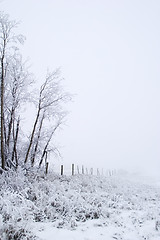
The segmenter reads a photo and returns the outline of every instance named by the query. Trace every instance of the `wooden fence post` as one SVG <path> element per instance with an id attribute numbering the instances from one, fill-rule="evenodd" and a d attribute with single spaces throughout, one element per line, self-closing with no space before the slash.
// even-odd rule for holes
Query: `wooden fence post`
<path id="1" fill-rule="evenodd" d="M 74 164 L 72 164 L 72 177 L 74 174 Z"/>
<path id="2" fill-rule="evenodd" d="M 47 161 L 46 163 L 46 171 L 45 172 L 47 176 L 48 173 L 48 167 L 49 163 Z"/>
<path id="3" fill-rule="evenodd" d="M 82 164 L 82 174 L 84 174 L 84 166 Z"/>
<path id="4" fill-rule="evenodd" d="M 63 175 L 63 171 L 64 171 L 63 165 L 61 165 L 61 172 L 60 170 L 61 174 L 62 175 Z"/>
<path id="5" fill-rule="evenodd" d="M 80 173 L 78 164 L 77 166 L 77 173 L 79 174 Z"/>

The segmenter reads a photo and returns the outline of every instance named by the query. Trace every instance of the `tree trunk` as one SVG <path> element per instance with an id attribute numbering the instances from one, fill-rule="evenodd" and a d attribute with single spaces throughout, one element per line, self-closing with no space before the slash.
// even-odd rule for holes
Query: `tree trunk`
<path id="1" fill-rule="evenodd" d="M 5 169 L 5 163 L 4 148 L 4 52 L 1 59 L 1 157 L 2 169 Z"/>
<path id="2" fill-rule="evenodd" d="M 55 132 L 55 130 L 53 131 L 52 132 L 45 146 L 42 154 L 41 159 L 39 163 L 39 167 L 41 167 L 44 157 L 47 151 L 48 146 L 50 142 L 54 132 Z"/>
<path id="3" fill-rule="evenodd" d="M 37 153 L 38 146 L 41 133 L 41 131 L 43 123 L 44 118 L 44 114 L 43 114 L 40 124 L 38 134 L 37 140 L 34 150 L 31 160 L 32 166 L 34 165 L 36 153 Z"/>
<path id="4" fill-rule="evenodd" d="M 18 163 L 17 150 L 17 146 L 16 148 L 17 144 L 19 130 L 20 118 L 19 118 L 17 122 L 16 132 L 16 136 L 14 133 L 14 128 L 13 131 L 13 136 L 14 144 L 12 154 L 12 163 L 14 160 L 14 155 L 15 157 L 16 165 L 16 169 L 18 167 Z M 13 125 L 14 127 L 14 122 Z"/>
<path id="5" fill-rule="evenodd" d="M 47 150 L 49 144 L 51 140 L 53 135 L 59 126 L 60 124 L 60 122 L 59 122 L 56 127 L 55 127 L 51 133 L 49 138 L 45 146 L 42 154 L 41 159 L 39 163 L 39 167 L 41 167 L 43 160 Z"/>
<path id="6" fill-rule="evenodd" d="M 41 110 L 39 105 L 38 111 L 36 117 L 36 118 L 33 128 L 30 140 L 29 144 L 25 158 L 24 164 L 25 163 L 27 163 L 29 155 L 33 141 L 34 136 L 36 128 L 39 118 L 40 114 L 40 110 Z"/>
<path id="7" fill-rule="evenodd" d="M 9 149 L 10 139 L 11 133 L 13 121 L 14 110 L 12 106 L 12 108 L 10 118 L 9 124 L 8 127 L 8 131 L 7 142 L 7 146 Z"/>

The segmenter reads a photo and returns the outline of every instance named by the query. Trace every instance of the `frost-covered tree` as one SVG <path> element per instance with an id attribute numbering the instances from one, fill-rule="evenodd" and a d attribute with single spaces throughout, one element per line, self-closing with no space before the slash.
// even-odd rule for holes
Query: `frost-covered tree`
<path id="1" fill-rule="evenodd" d="M 29 142 L 25 157 L 25 162 L 26 164 L 30 155 L 31 160 L 31 164 L 34 166 L 36 154 L 40 157 L 39 165 L 40 167 L 46 154 L 48 150 L 49 152 L 49 147 L 53 136 L 58 128 L 60 127 L 64 120 L 66 113 L 63 109 L 63 103 L 71 99 L 71 95 L 67 93 L 63 90 L 62 81 L 59 68 L 52 72 L 47 74 L 45 81 L 40 88 L 39 94 L 35 103 L 36 107 L 36 115 L 29 141 Z"/>
<path id="2" fill-rule="evenodd" d="M 21 35 L 17 35 L 13 32 L 17 26 L 17 22 L 9 20 L 9 19 L 8 15 L 4 14 L 5 13 L 0 12 L 0 89 L 1 95 L 0 100 L 0 109 L 1 107 L 0 116 L 1 120 L 0 122 L 1 144 L 1 152 L 0 150 L 1 163 L 2 169 L 5 169 L 6 165 L 8 165 L 8 155 L 7 157 L 8 152 L 7 145 L 9 148 L 10 139 L 11 135 L 11 131 L 13 124 L 14 114 L 17 102 L 16 100 L 16 95 L 15 90 L 16 86 L 13 90 L 12 94 L 13 94 L 15 99 L 12 103 L 12 107 L 10 109 L 10 114 L 8 114 L 9 112 L 9 108 L 7 104 L 7 100 L 9 102 L 12 100 L 7 96 L 12 95 L 8 92 L 8 88 L 9 84 L 13 81 L 11 74 L 12 76 L 11 69 L 12 69 L 14 65 L 13 63 L 18 51 L 18 44 L 24 42 L 24 37 Z M 9 123 L 10 124 L 6 125 L 6 121 L 7 117 L 9 121 Z M 16 85 L 16 81 L 14 78 L 15 85 Z"/>
<path id="3" fill-rule="evenodd" d="M 16 167 L 18 164 L 17 142 L 18 141 L 19 129 L 21 117 L 20 118 L 21 107 L 30 99 L 29 97 L 30 95 L 28 91 L 29 90 L 29 86 L 31 86 L 32 80 L 31 76 L 28 71 L 25 65 L 26 64 L 22 62 L 22 58 L 20 54 L 15 54 L 10 61 L 8 68 L 8 73 L 7 77 L 8 81 L 6 84 L 5 91 L 6 92 L 5 97 L 5 102 L 4 100 L 5 105 L 4 124 L 5 145 L 7 160 L 8 164 L 12 164 L 16 163 Z"/>
<path id="4" fill-rule="evenodd" d="M 65 102 L 71 99 L 71 95 L 64 91 L 60 72 L 59 68 L 52 72 L 48 73 L 43 84 L 41 86 L 37 97 L 30 94 L 28 89 L 32 82 L 32 78 L 23 61 L 18 46 L 24 42 L 24 37 L 21 35 L 16 35 L 15 32 L 17 26 L 17 22 L 9 20 L 8 15 L 0 12 L 0 90 L 1 94 L 0 101 L 0 129 L 1 143 L 0 152 L 1 166 L 3 170 L 12 167 L 16 168 L 20 163 L 25 164 L 29 162 L 33 166 L 36 162 L 39 167 L 43 164 L 44 159 L 47 160 L 47 153 L 56 150 L 55 146 L 52 146 L 52 140 L 55 133 L 64 121 L 64 117 L 66 116 L 66 112 L 63 107 Z M 21 120 L 22 117 L 21 112 L 21 108 L 23 104 L 27 104 L 28 100 L 31 100 L 35 107 L 35 117 L 28 141 L 24 143 L 19 137 Z"/>

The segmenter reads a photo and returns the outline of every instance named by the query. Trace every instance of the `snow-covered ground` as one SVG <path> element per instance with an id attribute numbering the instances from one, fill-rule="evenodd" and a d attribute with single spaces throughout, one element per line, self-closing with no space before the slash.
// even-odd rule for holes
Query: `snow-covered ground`
<path id="1" fill-rule="evenodd" d="M 103 212 L 99 219 L 90 219 L 84 222 L 76 222 L 75 224 L 71 222 L 71 226 L 57 228 L 57 223 L 51 223 L 35 224 L 34 229 L 36 235 L 43 240 L 48 240 L 52 239 L 59 240 L 63 239 L 68 240 L 108 240 L 113 239 L 134 240 L 138 239 L 139 240 L 143 239 L 150 240 L 160 240 L 160 231 L 158 231 L 158 226 L 160 218 L 160 190 L 157 183 L 154 179 L 141 177 L 137 175 L 127 175 L 123 176 L 116 176 L 108 178 L 98 179 L 98 186 L 97 183 L 97 178 L 93 179 L 89 179 L 92 177 L 83 176 L 76 178 L 75 185 L 77 183 L 81 185 L 80 192 L 83 184 L 86 188 L 82 190 L 82 196 L 85 189 L 89 199 L 95 199 L 101 204 L 100 208 L 107 210 L 108 214 L 107 216 L 105 212 L 103 217 Z"/>
<path id="2" fill-rule="evenodd" d="M 160 240 L 160 189 L 159 180 L 140 176 L 135 174 L 121 174 L 109 177 L 92 176 L 86 175 L 65 176 L 61 177 L 52 173 L 50 173 L 46 179 L 44 176 L 35 177 L 35 173 L 26 177 L 21 172 L 7 177 L 5 181 L 1 179 L 1 184 L 3 184 L 3 191 L 1 187 L 1 197 L 0 206 L 1 210 L 0 217 L 0 224 L 1 240 L 8 239 L 31 239 L 34 235 L 33 239 L 50 240 L 109 240 L 113 239 L 124 240 Z M 17 234 L 18 238 L 8 238 L 9 234 L 13 237 Z"/>

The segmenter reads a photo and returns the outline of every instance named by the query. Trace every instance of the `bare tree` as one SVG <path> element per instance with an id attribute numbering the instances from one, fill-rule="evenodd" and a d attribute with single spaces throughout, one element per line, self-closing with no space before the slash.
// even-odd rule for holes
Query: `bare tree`
<path id="1" fill-rule="evenodd" d="M 15 21 L 10 21 L 7 14 L 0 13 L 0 73 L 1 99 L 0 105 L 1 109 L 1 119 L 0 123 L 1 133 L 1 154 L 0 152 L 1 159 L 2 169 L 5 169 L 5 158 L 6 160 L 5 154 L 4 137 L 5 123 L 4 119 L 5 111 L 4 107 L 5 103 L 4 104 L 5 92 L 5 87 L 7 79 L 7 74 L 8 62 L 12 57 L 14 52 L 17 50 L 16 45 L 19 42 L 23 43 L 24 38 L 20 35 L 15 35 L 12 31 L 16 28 L 17 24 Z"/>
<path id="2" fill-rule="evenodd" d="M 17 26 L 17 22 L 13 21 L 10 21 L 8 16 L 0 12 L 0 90 L 1 94 L 0 101 L 0 138 L 1 136 L 0 153 L 1 163 L 2 169 L 12 166 L 17 167 L 19 163 L 18 159 L 22 158 L 20 155 L 21 150 L 18 150 L 20 143 L 19 139 L 21 118 L 21 106 L 32 98 L 27 99 L 29 95 L 27 90 L 31 83 L 33 82 L 25 63 L 24 64 L 17 45 L 24 42 L 24 37 L 21 35 L 15 35 L 14 31 Z M 57 130 L 63 122 L 64 116 L 66 116 L 66 112 L 64 110 L 64 103 L 71 99 L 71 95 L 65 92 L 63 89 L 62 79 L 58 68 L 55 71 L 48 73 L 36 99 L 31 99 L 35 104 L 36 113 L 28 143 L 27 143 L 23 158 L 23 163 L 27 163 L 30 158 L 31 166 L 33 166 L 37 157 L 39 157 L 38 163 L 40 167 L 45 157 L 47 162 L 47 152 L 51 150 L 51 142 L 54 135 Z M 49 131 L 46 129 L 52 129 Z M 22 142 L 21 147 L 22 149 Z"/>
<path id="3" fill-rule="evenodd" d="M 15 54 L 11 60 L 10 58 L 10 63 L 8 69 L 8 80 L 9 80 L 6 85 L 6 91 L 5 108 L 6 112 L 5 113 L 5 123 L 4 125 L 6 130 L 6 146 L 7 158 L 13 162 L 15 159 L 16 165 L 17 163 L 17 154 L 16 148 L 18 139 L 20 120 L 20 110 L 24 104 L 26 104 L 30 98 L 29 99 L 30 93 L 29 95 L 28 89 L 32 82 L 32 78 L 28 71 L 27 66 L 26 68 L 25 63 L 22 62 L 22 58 L 20 54 Z M 15 154 L 12 153 L 14 152 Z"/>
<path id="4" fill-rule="evenodd" d="M 39 142 L 41 135 L 42 129 L 44 125 L 46 120 L 48 120 L 52 119 L 53 122 L 58 117 L 61 115 L 64 115 L 63 108 L 63 103 L 70 99 L 71 99 L 71 95 L 65 92 L 64 91 L 61 82 L 63 81 L 60 77 L 60 71 L 61 70 L 57 69 L 53 72 L 47 74 L 45 81 L 42 85 L 40 89 L 37 104 L 36 106 L 37 112 L 34 123 L 30 138 L 28 147 L 26 152 L 25 161 L 23 162 L 27 163 L 31 149 L 33 144 L 35 144 L 31 159 L 32 163 L 33 166 L 35 159 L 35 158 L 37 151 Z M 53 132 L 47 141 L 48 143 L 46 147 L 48 146 L 53 134 L 60 125 L 59 121 L 54 128 Z M 42 156 L 42 160 L 43 162 L 43 158 Z M 36 137 L 37 134 L 37 139 Z"/>

